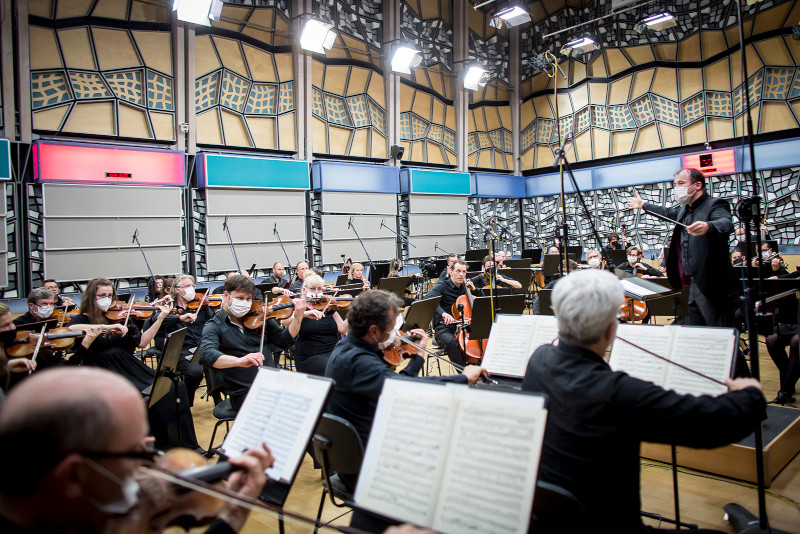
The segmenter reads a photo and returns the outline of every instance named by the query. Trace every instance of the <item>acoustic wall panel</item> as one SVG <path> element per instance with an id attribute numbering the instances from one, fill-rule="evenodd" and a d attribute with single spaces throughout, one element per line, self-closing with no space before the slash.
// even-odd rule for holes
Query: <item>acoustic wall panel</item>
<path id="1" fill-rule="evenodd" d="M 285 254 L 277 243 L 243 243 L 235 244 L 235 250 L 241 269 L 248 270 L 254 262 L 258 269 L 270 269 L 276 260 L 286 264 Z M 237 270 L 229 245 L 225 244 L 215 244 L 207 246 L 208 256 L 208 272 L 227 272 Z M 284 242 L 284 246 L 292 265 L 292 273 L 297 262 L 305 258 L 305 246 L 303 241 L 297 242 Z"/>
<path id="2" fill-rule="evenodd" d="M 442 250 L 457 254 L 462 258 L 467 249 L 466 248 L 465 239 L 463 235 L 453 235 L 449 236 L 421 236 L 415 237 L 410 240 L 416 248 L 410 247 L 409 257 L 414 258 L 425 258 L 437 256 L 441 257 L 445 254 Z"/>
<path id="3" fill-rule="evenodd" d="M 452 234 L 466 234 L 467 227 L 465 215 L 459 214 L 437 215 L 429 214 L 414 214 L 409 221 L 409 234 L 417 236 L 432 235 L 434 236 Z"/>
<path id="4" fill-rule="evenodd" d="M 388 238 L 394 236 L 391 232 L 381 225 L 382 220 L 391 228 L 395 224 L 392 216 L 387 220 L 386 216 L 374 215 L 356 215 L 352 216 L 352 228 L 348 228 L 348 224 L 351 218 L 349 215 L 323 215 L 322 220 L 323 240 L 357 240 L 354 228 L 362 239 L 379 238 L 379 237 Z"/>
<path id="5" fill-rule="evenodd" d="M 43 277 L 64 281 L 81 281 L 100 276 L 110 278 L 144 278 L 148 276 L 147 266 L 136 244 L 131 242 L 134 232 L 138 229 L 138 238 L 153 274 L 176 274 L 182 272 L 182 189 L 168 187 L 73 185 L 42 184 L 42 220 L 41 241 L 30 235 L 32 255 L 40 254 L 43 261 Z M 149 206 L 144 217 L 142 206 Z"/>
<path id="6" fill-rule="evenodd" d="M 397 196 L 394 194 L 370 193 L 346 192 L 327 191 L 322 193 L 322 210 L 326 213 L 352 213 L 356 206 L 359 213 L 366 214 L 378 214 L 397 215 Z"/>
<path id="7" fill-rule="evenodd" d="M 466 232 L 467 228 L 466 219 L 468 196 L 432 194 L 434 195 L 409 194 L 408 199 L 408 238 L 413 247 L 408 247 L 409 258 L 421 258 L 433 256 L 444 256 L 443 250 L 462 256 L 466 251 Z"/>
<path id="8" fill-rule="evenodd" d="M 5 196 L 6 188 L 4 185 L 1 189 L 3 192 L 3 200 L 0 204 L 0 220 L 2 220 L 2 229 L 7 239 L 0 240 L 0 288 L 4 288 L 9 285 L 8 274 L 8 258 L 9 254 L 8 239 L 13 239 L 13 233 L 9 233 L 9 229 L 7 226 L 7 217 L 6 200 Z M 0 147 L 0 152 L 2 152 L 2 147 Z"/>
<path id="9" fill-rule="evenodd" d="M 350 258 L 356 262 L 366 263 L 367 259 L 361 244 L 356 240 L 342 240 L 340 241 L 331 240 L 322 242 L 321 247 L 322 256 L 324 264 L 340 264 L 343 262 L 342 255 L 345 259 Z M 373 261 L 384 261 L 396 257 L 396 247 L 395 238 L 390 239 L 363 239 L 364 246 L 369 254 Z"/>
<path id="10" fill-rule="evenodd" d="M 263 215 L 268 213 L 276 216 L 305 214 L 305 192 L 246 189 L 220 189 L 212 188 L 213 194 L 209 194 L 207 200 L 207 215 L 217 215 L 221 216 L 230 215 Z"/>
<path id="11" fill-rule="evenodd" d="M 411 213 L 466 213 L 467 209 L 467 198 L 460 196 L 428 195 L 423 195 L 413 194 L 409 196 L 409 205 Z"/>

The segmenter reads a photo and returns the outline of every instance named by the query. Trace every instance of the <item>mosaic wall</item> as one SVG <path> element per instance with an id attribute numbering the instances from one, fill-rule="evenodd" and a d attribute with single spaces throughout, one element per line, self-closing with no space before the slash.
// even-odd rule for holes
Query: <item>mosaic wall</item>
<path id="1" fill-rule="evenodd" d="M 468 202 L 468 215 L 485 223 L 491 220 L 496 220 L 497 224 L 493 226 L 502 239 L 501 244 L 496 246 L 504 251 L 509 255 L 521 255 L 522 249 L 520 210 L 520 199 L 512 199 L 470 198 Z M 469 220 L 468 224 L 467 245 L 470 250 L 474 249 L 489 248 L 484 229 Z"/>
<path id="2" fill-rule="evenodd" d="M 242 41 L 216 35 L 198 34 L 195 38 L 195 108 L 197 115 L 197 144 L 249 147 L 296 151 L 295 98 L 295 87 L 291 53 L 274 52 Z"/>
<path id="3" fill-rule="evenodd" d="M 220 21 L 212 21 L 212 27 L 233 31 L 272 46 L 291 45 L 290 3 L 285 0 L 226 0 L 221 13 Z"/>
<path id="4" fill-rule="evenodd" d="M 319 14 L 320 19 L 334 25 L 337 36 L 332 49 L 327 51 L 325 57 L 329 59 L 345 59 L 371 63 L 375 66 L 380 68 L 382 64 L 381 53 L 383 38 L 383 19 L 382 2 L 378 0 L 312 0 L 312 12 Z"/>
<path id="5" fill-rule="evenodd" d="M 158 3 L 151 0 L 27 0 L 29 13 L 34 16 L 50 19 L 66 19 L 76 17 L 90 16 L 115 20 L 123 20 L 166 23 L 170 22 L 170 15 L 167 3 L 171 6 L 171 2 Z"/>

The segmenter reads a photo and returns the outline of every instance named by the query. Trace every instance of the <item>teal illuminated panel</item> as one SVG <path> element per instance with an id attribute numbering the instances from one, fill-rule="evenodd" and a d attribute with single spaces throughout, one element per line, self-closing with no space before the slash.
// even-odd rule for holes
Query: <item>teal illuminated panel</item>
<path id="1" fill-rule="evenodd" d="M 7 180 L 11 178 L 11 170 L 10 147 L 10 140 L 0 138 L 0 179 Z"/>
<path id="2" fill-rule="evenodd" d="M 199 159 L 198 174 L 198 187 L 233 187 L 267 189 L 283 189 L 306 190 L 310 189 L 309 167 L 308 162 L 290 159 L 249 157 L 211 154 L 202 154 Z"/>
<path id="3" fill-rule="evenodd" d="M 407 176 L 402 176 L 404 169 L 401 173 L 401 185 L 404 189 L 403 193 L 463 195 L 467 196 L 471 194 L 471 181 L 469 173 L 444 171 L 439 171 L 416 169 L 407 169 Z"/>

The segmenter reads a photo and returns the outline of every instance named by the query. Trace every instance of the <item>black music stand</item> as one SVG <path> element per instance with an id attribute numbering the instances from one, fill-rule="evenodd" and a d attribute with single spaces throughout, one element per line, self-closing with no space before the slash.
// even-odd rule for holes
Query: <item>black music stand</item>
<path id="1" fill-rule="evenodd" d="M 435 260 L 434 260 L 436 267 L 436 273 L 440 273 L 446 269 L 448 263 L 447 259 L 437 259 Z"/>
<path id="2" fill-rule="evenodd" d="M 353 284 L 338 286 L 332 290 L 327 290 L 323 293 L 330 294 L 335 293 L 340 296 L 346 294 L 350 295 L 354 297 L 361 293 L 363 290 L 363 283 L 356 283 L 358 284 Z"/>
<path id="3" fill-rule="evenodd" d="M 464 257 L 465 261 L 478 261 L 482 262 L 484 257 L 489 254 L 489 248 L 485 249 L 475 249 L 466 251 Z"/>
<path id="4" fill-rule="evenodd" d="M 492 300 L 488 297 L 476 297 L 472 303 L 472 317 L 470 329 L 470 339 L 487 339 L 490 334 L 492 323 L 492 315 L 491 304 Z M 507 295 L 494 297 L 494 314 L 495 318 L 499 314 L 507 314 L 522 315 L 525 305 L 525 295 Z"/>
<path id="5" fill-rule="evenodd" d="M 436 312 L 436 309 L 439 305 L 441 297 L 437 297 L 429 298 L 416 301 L 406 308 L 405 315 L 405 324 L 404 329 L 409 330 L 417 328 L 426 330 L 430 324 Z"/>
<path id="6" fill-rule="evenodd" d="M 383 278 L 387 278 L 390 270 L 390 266 L 389 262 L 374 262 L 371 267 L 370 272 L 370 282 L 373 283 L 373 280 L 379 280 Z"/>
<path id="7" fill-rule="evenodd" d="M 606 252 L 611 260 L 615 266 L 623 264 L 627 262 L 627 253 L 625 250 L 607 249 L 606 248 Z"/>
<path id="8" fill-rule="evenodd" d="M 186 326 L 167 335 L 163 351 L 159 362 L 147 405 L 148 409 L 153 407 L 168 393 L 171 387 L 175 385 L 176 431 L 176 444 L 181 445 L 181 435 L 179 418 L 180 410 L 180 398 L 178 394 L 178 383 L 181 377 L 177 372 L 177 366 L 187 331 Z"/>
<path id="9" fill-rule="evenodd" d="M 543 252 L 543 250 L 539 248 L 535 248 L 533 249 L 523 249 L 521 255 L 522 258 L 530 258 L 532 264 L 537 264 L 541 263 Z"/>
<path id="10" fill-rule="evenodd" d="M 381 278 L 378 282 L 376 288 L 388 291 L 402 299 L 404 297 L 406 289 L 411 281 L 412 276 L 400 276 L 402 277 Z"/>
<path id="11" fill-rule="evenodd" d="M 518 292 L 527 293 L 529 287 L 531 282 L 532 274 L 530 266 L 525 267 L 501 269 L 497 273 L 506 278 L 512 279 L 520 283 L 522 287 L 518 289 L 514 288 L 513 289 Z"/>
<path id="12" fill-rule="evenodd" d="M 276 287 L 278 284 L 274 282 L 267 282 L 261 283 L 256 284 L 256 288 L 261 291 L 264 296 L 264 300 L 266 301 L 270 300 L 272 293 L 272 288 Z"/>
<path id="13" fill-rule="evenodd" d="M 675 318 L 688 316 L 688 303 L 689 287 L 682 288 L 680 292 L 675 292 L 664 294 L 646 301 L 648 311 L 651 316 L 671 316 Z"/>
<path id="14" fill-rule="evenodd" d="M 561 264 L 562 256 L 559 254 L 548 254 L 544 256 L 542 267 L 542 272 L 545 277 L 549 277 L 557 274 L 561 274 Z M 568 253 L 568 258 L 577 262 L 577 256 Z"/>
<path id="15" fill-rule="evenodd" d="M 132 293 L 117 293 L 116 296 L 116 301 L 121 302 L 127 303 L 130 302 L 131 294 Z"/>
<path id="16" fill-rule="evenodd" d="M 552 289 L 540 289 L 537 294 L 537 298 L 539 299 L 539 305 L 540 315 L 544 315 L 553 316 L 554 314 L 552 307 L 551 298 Z"/>
<path id="17" fill-rule="evenodd" d="M 500 296 L 511 295 L 516 294 L 517 289 L 512 287 L 507 286 L 499 282 L 497 287 L 492 290 L 488 289 L 482 289 L 484 296 L 488 297 L 491 290 L 495 296 Z"/>
<path id="18" fill-rule="evenodd" d="M 468 271 L 482 271 L 483 269 L 483 262 L 481 261 L 467 261 L 467 267 Z"/>
<path id="19" fill-rule="evenodd" d="M 522 268 L 529 269 L 532 263 L 531 258 L 523 258 L 521 259 L 508 259 L 504 261 L 505 267 L 510 268 Z"/>
<path id="20" fill-rule="evenodd" d="M 342 286 L 348 283 L 348 274 L 340 274 L 337 278 L 335 285 L 338 286 Z"/>
<path id="21" fill-rule="evenodd" d="M 583 251 L 581 246 L 567 246 L 567 252 L 570 257 L 575 256 L 576 256 L 576 260 L 581 257 Z"/>

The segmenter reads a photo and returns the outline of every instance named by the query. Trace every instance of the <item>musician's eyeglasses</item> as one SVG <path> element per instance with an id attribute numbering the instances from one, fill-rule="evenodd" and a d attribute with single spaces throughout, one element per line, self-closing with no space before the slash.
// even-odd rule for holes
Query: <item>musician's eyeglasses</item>
<path id="1" fill-rule="evenodd" d="M 80 452 L 80 455 L 91 458 L 113 458 L 134 459 L 150 461 L 155 461 L 156 458 L 164 454 L 163 452 L 149 444 L 144 450 L 114 452 L 110 451 L 96 451 Z"/>

